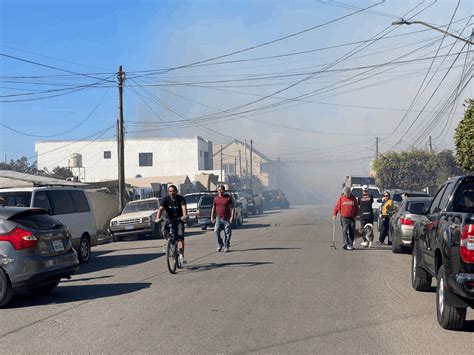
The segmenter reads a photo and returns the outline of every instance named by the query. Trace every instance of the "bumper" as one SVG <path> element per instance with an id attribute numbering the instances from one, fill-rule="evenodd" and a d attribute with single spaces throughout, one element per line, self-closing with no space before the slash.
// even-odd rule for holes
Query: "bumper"
<path id="1" fill-rule="evenodd" d="M 210 218 L 199 218 L 198 220 L 198 224 L 201 226 L 212 226 L 213 224 L 213 222 L 212 224 Z"/>
<path id="2" fill-rule="evenodd" d="M 186 224 L 188 227 L 193 226 L 199 224 L 199 220 L 197 215 L 193 214 L 188 214 L 188 218 L 187 219 Z"/>
<path id="3" fill-rule="evenodd" d="M 125 225 L 115 225 L 109 227 L 109 233 L 114 236 L 122 236 L 120 237 L 126 236 L 146 234 L 150 234 L 154 231 L 155 223 L 150 222 L 146 223 L 141 223 Z"/>
<path id="4" fill-rule="evenodd" d="M 41 285 L 60 278 L 66 278 L 73 274 L 80 269 L 77 254 L 74 250 L 72 250 L 66 254 L 46 259 L 39 257 L 13 262 L 8 265 L 5 269 L 9 276 L 14 290 L 19 290 Z"/>
<path id="5" fill-rule="evenodd" d="M 456 297 L 452 301 L 454 306 L 460 307 L 464 306 L 469 306 L 474 308 L 474 274 L 470 273 L 458 273 L 460 274 L 449 276 L 448 281 L 449 285 L 453 292 Z"/>

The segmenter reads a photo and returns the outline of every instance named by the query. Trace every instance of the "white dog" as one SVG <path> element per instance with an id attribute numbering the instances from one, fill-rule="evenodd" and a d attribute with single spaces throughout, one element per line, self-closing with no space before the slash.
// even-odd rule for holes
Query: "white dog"
<path id="1" fill-rule="evenodd" d="M 361 230 L 356 230 L 356 238 L 358 237 L 362 238 L 363 242 L 362 241 L 361 246 L 371 248 L 373 241 L 374 237 L 373 224 L 369 223 L 368 223 L 362 228 L 359 229 Z"/>

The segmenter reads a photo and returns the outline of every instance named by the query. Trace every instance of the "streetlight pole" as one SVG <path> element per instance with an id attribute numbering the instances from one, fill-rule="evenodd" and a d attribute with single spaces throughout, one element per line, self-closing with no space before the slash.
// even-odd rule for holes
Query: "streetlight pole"
<path id="1" fill-rule="evenodd" d="M 468 44 L 474 44 L 472 40 L 474 36 L 474 28 L 471 34 L 471 40 L 469 40 L 451 33 L 446 30 L 443 30 L 439 28 L 429 24 L 422 21 L 407 21 L 403 18 L 398 21 L 396 21 L 392 22 L 392 25 L 402 25 L 406 24 L 407 25 L 416 24 L 420 24 L 450 36 L 462 41 Z"/>

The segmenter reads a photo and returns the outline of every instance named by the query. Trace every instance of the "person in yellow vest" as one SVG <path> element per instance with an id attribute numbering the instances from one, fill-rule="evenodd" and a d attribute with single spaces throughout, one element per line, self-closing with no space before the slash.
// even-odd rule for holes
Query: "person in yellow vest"
<path id="1" fill-rule="evenodd" d="M 390 193 L 387 191 L 385 191 L 381 208 L 381 221 L 382 225 L 380 230 L 379 239 L 375 244 L 381 245 L 384 244 L 385 240 L 389 235 L 389 225 L 390 217 L 393 211 L 394 207 L 393 202 L 390 198 Z M 388 245 L 391 245 L 390 239 L 388 238 Z"/>

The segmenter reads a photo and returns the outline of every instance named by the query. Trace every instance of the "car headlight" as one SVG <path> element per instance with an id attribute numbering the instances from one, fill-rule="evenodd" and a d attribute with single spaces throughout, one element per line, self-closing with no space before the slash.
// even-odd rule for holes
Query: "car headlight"
<path id="1" fill-rule="evenodd" d="M 110 224 L 111 226 L 115 226 L 118 225 L 118 221 L 111 221 Z"/>
<path id="2" fill-rule="evenodd" d="M 149 222 L 151 219 L 149 216 L 147 217 L 143 217 L 142 219 L 142 223 Z"/>

